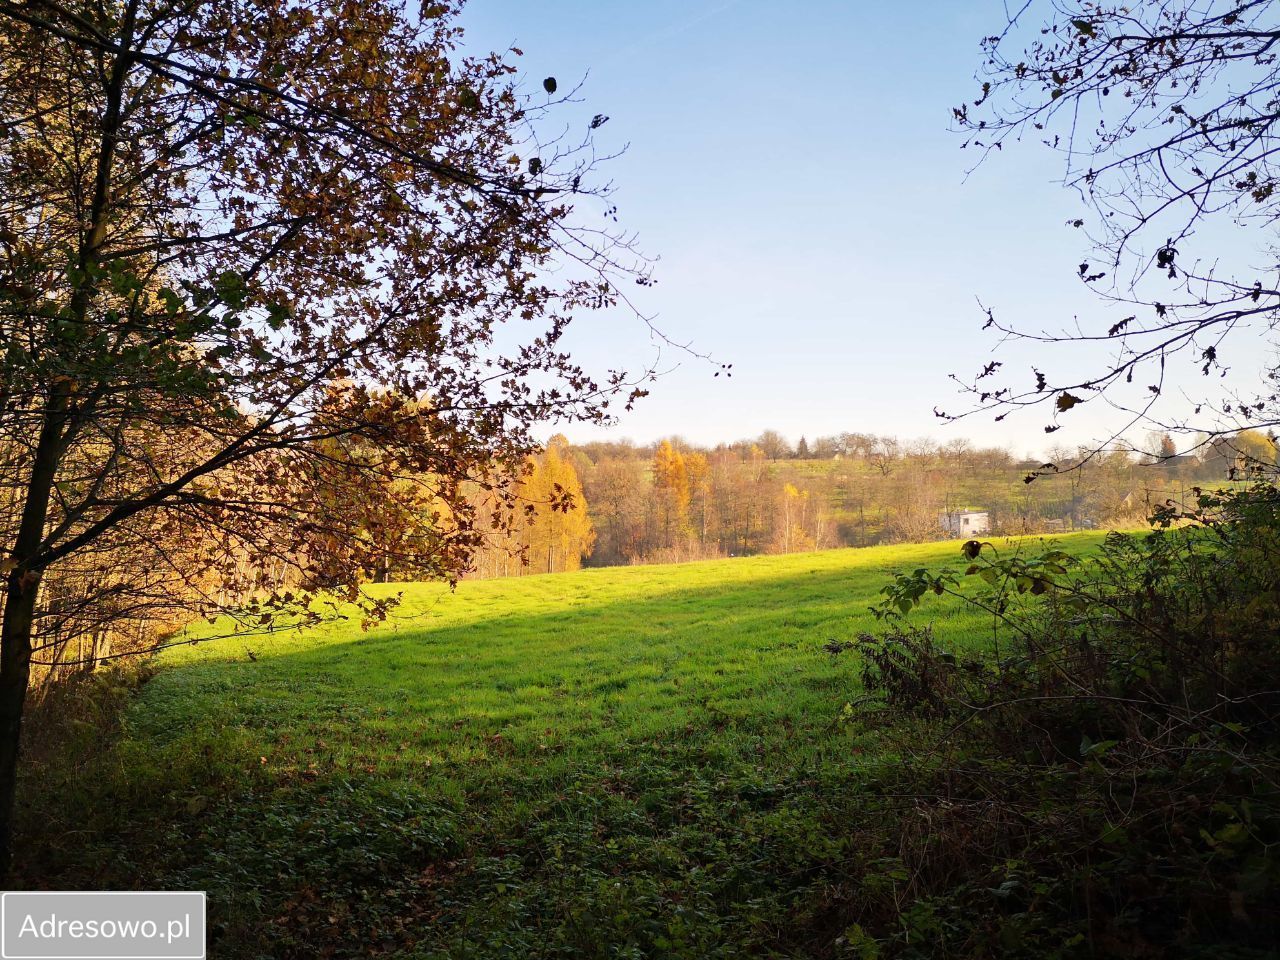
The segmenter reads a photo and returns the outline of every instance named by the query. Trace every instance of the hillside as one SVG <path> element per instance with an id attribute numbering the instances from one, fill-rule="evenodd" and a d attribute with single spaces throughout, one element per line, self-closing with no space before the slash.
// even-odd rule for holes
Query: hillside
<path id="1" fill-rule="evenodd" d="M 958 561 L 955 542 L 603 570 L 462 583 L 454 594 L 432 584 L 384 585 L 405 595 L 392 621 L 366 632 L 344 621 L 309 632 L 174 648 L 131 704 L 115 742 L 104 742 L 87 723 L 70 751 L 33 759 L 21 797 L 29 883 L 54 887 L 208 889 L 215 957 L 343 955 L 370 950 L 403 957 L 538 957 L 806 955 L 826 951 L 849 919 L 840 894 L 854 852 L 842 827 L 874 773 L 874 741 L 853 738 L 840 713 L 858 693 L 857 663 L 822 646 L 875 627 L 867 611 L 893 570 Z M 931 609 L 941 639 L 954 646 L 983 644 L 989 622 L 970 609 L 942 603 Z M 1100 535 L 1078 534 L 1062 540 L 1072 551 L 1091 549 Z"/>
<path id="2" fill-rule="evenodd" d="M 1193 501 L 1196 487 L 1223 488 L 1233 469 L 1245 476 L 1245 462 L 1228 458 L 1228 450 L 1159 461 L 1115 451 L 1100 454 L 1054 447 L 1031 460 L 1005 449 L 975 447 L 958 438 L 945 444 L 852 434 L 815 440 L 814 450 L 826 450 L 826 456 L 802 456 L 768 432 L 755 440 L 700 448 L 677 437 L 646 446 L 601 442 L 574 446 L 556 437 L 520 489 L 540 515 L 500 546 L 525 548 L 534 572 L 554 572 L 573 568 L 784 553 L 825 548 L 931 542 L 946 536 L 944 517 L 958 510 L 986 512 L 991 530 L 1000 535 L 1047 534 L 1138 525 L 1161 503 Z M 552 478 L 571 491 L 583 514 L 575 524 L 551 509 L 547 481 Z M 504 550 L 488 549 L 474 568 L 479 577 L 520 573 Z M 1246 431 L 1230 441 L 1253 440 L 1267 441 Z"/>

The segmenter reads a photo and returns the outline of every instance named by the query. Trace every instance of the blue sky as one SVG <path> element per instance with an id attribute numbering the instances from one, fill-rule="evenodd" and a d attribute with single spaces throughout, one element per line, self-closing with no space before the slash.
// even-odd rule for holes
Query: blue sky
<path id="1" fill-rule="evenodd" d="M 608 166 L 622 223 L 639 233 L 641 248 L 659 258 L 656 287 L 640 291 L 639 303 L 668 335 L 735 365 L 733 379 L 713 378 L 714 368 L 666 350 L 663 366 L 679 365 L 652 387 L 653 394 L 609 432 L 569 428 L 571 439 L 626 436 L 643 441 L 677 433 L 697 442 L 732 440 L 773 428 L 795 438 L 849 430 L 944 439 L 958 435 L 1037 453 L 1053 442 L 1088 442 L 1109 423 L 1087 411 L 1049 439 L 1039 413 L 994 424 L 988 415 L 945 426 L 932 413 L 964 405 L 947 374 L 973 374 L 991 355 L 979 299 L 1005 318 L 1053 328 L 1105 314 L 1071 274 L 1085 250 L 1083 237 L 1063 224 L 1078 213 L 1077 200 L 1061 186 L 1062 160 L 1033 143 L 969 170 L 976 158 L 948 128 L 951 106 L 975 96 L 980 37 L 1003 25 L 1004 5 L 986 0 L 890 4 L 815 0 L 788 4 L 758 0 L 653 0 L 628 4 L 590 0 L 472 0 L 463 17 L 469 45 L 491 49 L 519 46 L 530 86 L 553 74 L 563 87 L 585 76 L 585 112 L 610 115 L 601 142 L 628 150 Z M 643 325 L 621 314 L 585 317 L 574 344 L 589 365 L 644 365 L 653 349 Z M 1030 379 L 1031 354 L 1009 350 L 998 357 Z"/>

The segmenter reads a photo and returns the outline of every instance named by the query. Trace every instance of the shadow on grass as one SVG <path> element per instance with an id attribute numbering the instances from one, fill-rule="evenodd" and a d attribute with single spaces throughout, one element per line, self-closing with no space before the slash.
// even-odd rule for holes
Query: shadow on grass
<path id="1" fill-rule="evenodd" d="M 676 576 L 545 577 L 485 586 L 440 611 L 431 628 L 284 640 L 247 658 L 165 666 L 128 711 L 118 738 L 84 741 L 72 767 L 53 760 L 24 780 L 22 821 L 28 886 L 209 889 L 219 957 L 345 955 L 378 948 L 402 957 L 609 956 L 742 956 L 777 950 L 808 956 L 835 887 L 850 872 L 847 824 L 868 814 L 863 788 L 875 743 L 841 725 L 840 710 L 857 692 L 857 662 L 822 650 L 825 641 L 875 627 L 866 611 L 893 568 L 951 559 L 936 546 L 901 552 L 889 563 L 853 565 L 822 554 L 796 558 L 788 573 L 763 577 L 729 562 L 723 581 L 680 590 Z M 984 643 L 987 618 L 953 601 L 930 611 L 955 644 Z M 520 595 L 504 608 L 502 592 Z"/>
<path id="2" fill-rule="evenodd" d="M 596 596 L 590 575 L 517 580 L 522 608 L 510 612 L 470 597 L 449 597 L 435 626 L 407 630 L 385 627 L 341 640 L 328 635 L 274 641 L 256 650 L 255 659 L 217 660 L 168 666 L 147 690 L 134 716 L 134 734 L 162 743 L 191 735 L 193 724 L 294 732 L 327 720 L 343 740 L 363 730 L 378 735 L 402 735 L 419 747 L 498 735 L 530 747 L 572 733 L 593 745 L 615 740 L 630 726 L 641 738 L 700 719 L 774 722 L 784 716 L 803 724 L 811 707 L 824 716 L 841 705 L 829 700 L 850 674 L 849 665 L 819 651 L 824 642 L 877 627 L 867 611 L 889 576 L 883 566 L 850 567 L 846 565 L 681 589 L 641 581 L 632 595 Z M 982 614 L 949 599 L 926 612 L 959 645 L 982 643 L 989 621 Z M 904 563 L 939 559 L 923 548 Z"/>

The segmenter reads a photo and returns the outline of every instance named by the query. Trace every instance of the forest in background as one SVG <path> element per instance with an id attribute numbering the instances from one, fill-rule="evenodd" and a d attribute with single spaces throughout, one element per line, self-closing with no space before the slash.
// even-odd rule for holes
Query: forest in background
<path id="1" fill-rule="evenodd" d="M 852 432 L 792 443 L 770 430 L 756 438 L 707 448 L 674 437 L 644 445 L 626 441 L 573 444 L 557 435 L 514 484 L 523 509 L 513 525 L 489 537 L 473 564 L 471 575 L 483 577 L 566 571 L 581 567 L 679 561 L 945 539 L 943 515 L 968 509 L 988 512 L 993 534 L 1049 533 L 1139 524 L 1165 503 L 1184 505 L 1194 487 L 1231 482 L 1276 467 L 1276 438 L 1251 429 L 1197 443 L 1195 452 L 1180 454 L 1167 433 L 1148 436 L 1145 454 L 1053 447 L 1040 459 L 1026 459 L 1000 447 L 979 447 L 962 438 L 939 443 Z"/>
<path id="2" fill-rule="evenodd" d="M 494 468 L 461 484 L 462 510 L 420 493 L 434 478 L 371 483 L 356 495 L 320 477 L 314 491 L 325 513 L 342 514 L 370 561 L 365 576 L 374 581 L 421 580 L 424 560 L 416 551 L 454 537 L 475 546 L 463 578 L 482 579 L 611 566 L 792 553 L 819 549 L 927 542 L 950 538 L 942 525 L 943 514 L 973 509 L 989 514 L 991 536 L 1141 526 L 1158 508 L 1191 504 L 1195 491 L 1276 469 L 1276 442 L 1270 435 L 1248 430 L 1197 445 L 1195 454 L 1178 454 L 1167 434 L 1148 437 L 1149 455 L 1054 447 L 1038 460 L 956 439 L 942 443 L 851 432 L 793 444 L 770 430 L 753 439 L 705 447 L 674 437 L 643 445 L 625 441 L 574 444 L 558 435 L 515 468 Z M 298 576 L 287 557 L 257 570 L 245 552 L 179 527 L 142 527 L 134 539 L 118 538 L 80 564 L 66 564 L 42 581 L 36 615 L 43 631 L 40 685 L 111 657 L 150 648 L 191 618 L 189 608 L 203 604 L 234 612 L 245 631 L 262 630 L 265 598 L 297 589 Z M 368 454 L 357 443 L 331 447 L 330 463 L 358 462 Z M 0 500 L 0 522 L 15 522 L 14 503 Z M 220 581 L 208 573 L 208 554 L 223 572 Z M 261 524 L 260 537 L 272 540 L 273 525 Z"/>

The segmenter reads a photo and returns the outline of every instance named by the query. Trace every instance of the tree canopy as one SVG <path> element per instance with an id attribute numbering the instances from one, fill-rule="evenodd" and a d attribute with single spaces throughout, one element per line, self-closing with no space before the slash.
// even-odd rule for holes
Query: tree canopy
<path id="1" fill-rule="evenodd" d="M 593 375 L 572 360 L 561 340 L 574 315 L 615 302 L 620 281 L 647 277 L 624 239 L 587 217 L 583 204 L 604 195 L 592 185 L 596 120 L 545 145 L 538 137 L 540 121 L 556 104 L 554 80 L 527 94 L 513 84 L 515 50 L 475 57 L 461 52 L 454 1 L 411 10 L 391 0 L 260 3 L 129 0 L 116 4 L 0 1 L 0 498 L 0 566 L 6 578 L 0 657 L 0 835 L 4 835 L 23 698 L 33 657 L 39 660 L 47 584 L 75 565 L 89 604 L 106 594 L 144 604 L 152 589 L 118 550 L 172 573 L 185 589 L 168 595 L 203 614 L 234 612 L 246 629 L 267 629 L 282 616 L 311 619 L 316 592 L 337 591 L 379 617 L 387 602 L 362 596 L 359 584 L 391 563 L 422 576 L 457 578 L 481 540 L 467 487 L 519 469 L 536 445 L 529 429 L 549 419 L 603 421 L 612 398 L 640 393 L 620 370 Z"/>

